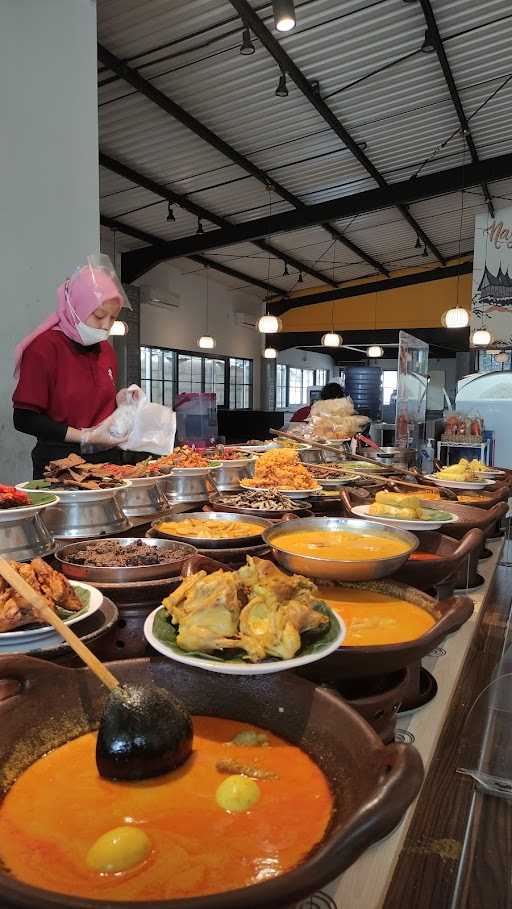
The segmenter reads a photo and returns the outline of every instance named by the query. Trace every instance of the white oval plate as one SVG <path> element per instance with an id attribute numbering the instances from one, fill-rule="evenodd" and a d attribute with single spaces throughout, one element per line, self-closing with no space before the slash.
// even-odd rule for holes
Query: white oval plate
<path id="1" fill-rule="evenodd" d="M 270 450 L 278 447 L 276 442 L 271 442 L 266 444 L 260 445 L 240 445 L 236 446 L 238 450 L 250 453 L 258 454 L 263 453 Z"/>
<path id="2" fill-rule="evenodd" d="M 351 484 L 358 475 L 352 474 L 351 476 L 325 479 L 318 477 L 314 478 L 319 482 L 322 487 L 327 488 L 334 488 L 342 486 L 346 484 Z"/>
<path id="3" fill-rule="evenodd" d="M 34 628 L 10 632 L 0 632 L 0 652 L 4 643 L 24 642 L 39 638 L 44 635 L 55 634 L 51 626 L 47 625 L 42 625 Z M 99 609 L 103 602 L 103 594 L 95 587 L 81 581 L 74 581 L 70 580 L 70 584 L 74 587 L 79 587 L 88 591 L 90 596 L 88 609 L 79 615 L 70 618 L 65 621 L 67 625 L 78 623 L 89 617 Z"/>
<path id="4" fill-rule="evenodd" d="M 150 477 L 131 477 L 129 480 L 130 485 L 135 488 L 140 488 L 153 486 L 157 483 L 162 479 L 162 475 L 156 474 Z M 122 487 L 118 488 L 122 491 Z"/>
<path id="5" fill-rule="evenodd" d="M 69 488 L 57 489 L 55 486 L 55 493 L 63 503 L 70 501 L 78 501 L 82 502 L 91 501 L 97 501 L 102 499 L 109 498 L 114 494 L 119 493 L 128 488 L 132 485 L 130 480 L 122 480 L 122 485 L 97 489 L 81 489 Z M 54 487 L 47 487 L 31 490 L 30 485 L 31 481 L 27 481 L 17 485 L 16 488 L 23 491 L 29 491 L 54 492 Z"/>
<path id="6" fill-rule="evenodd" d="M 222 663 L 215 660 L 190 656 L 184 651 L 178 654 L 154 636 L 152 629 L 154 619 L 156 614 L 160 609 L 165 607 L 159 606 L 148 615 L 144 625 L 144 635 L 149 644 L 160 653 L 172 660 L 191 666 L 220 674 L 241 675 L 258 675 L 269 674 L 287 670 L 291 670 L 321 659 L 338 649 L 342 644 L 346 635 L 346 627 L 342 619 L 332 611 L 334 619 L 338 622 L 339 632 L 334 640 L 314 653 L 288 660 L 278 660 L 258 663 L 238 662 Z"/>
<path id="7" fill-rule="evenodd" d="M 406 520 L 389 517 L 374 516 L 368 513 L 370 505 L 360 505 L 351 508 L 352 513 L 358 517 L 388 526 L 401 528 L 405 530 L 436 530 L 447 524 L 458 522 L 458 517 L 452 514 L 452 520 L 439 522 L 435 521 Z"/>
<path id="8" fill-rule="evenodd" d="M 495 480 L 485 479 L 474 481 L 453 481 L 437 477 L 436 473 L 431 475 L 425 475 L 425 479 L 433 481 L 436 485 L 443 486 L 447 488 L 473 490 L 483 489 L 487 486 L 493 485 Z"/>
<path id="9" fill-rule="evenodd" d="M 59 497 L 55 494 L 48 492 L 48 494 L 52 496 L 52 501 L 44 504 L 24 506 L 18 506 L 5 509 L 0 509 L 0 524 L 5 523 L 12 523 L 15 518 L 29 518 L 37 513 L 55 505 L 59 503 Z M 46 490 L 41 490 L 41 492 L 47 492 Z"/>
<path id="10" fill-rule="evenodd" d="M 278 492 L 292 499 L 306 498 L 320 491 L 322 487 L 319 485 L 310 489 L 292 490 L 279 487 L 257 487 L 245 485 L 243 479 L 239 484 L 244 490 L 259 492 Z"/>

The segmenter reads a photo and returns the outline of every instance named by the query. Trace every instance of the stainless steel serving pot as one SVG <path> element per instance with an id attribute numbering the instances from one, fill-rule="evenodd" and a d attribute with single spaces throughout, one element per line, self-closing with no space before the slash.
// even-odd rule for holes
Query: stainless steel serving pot
<path id="1" fill-rule="evenodd" d="M 277 562 L 291 572 L 319 579 L 353 581 L 374 580 L 388 576 L 399 569 L 418 546 L 418 538 L 410 532 L 363 520 L 332 517 L 299 518 L 291 522 L 282 522 L 265 531 L 263 535 L 264 540 L 271 548 Z M 393 557 L 369 559 L 365 557 L 357 561 L 327 558 L 290 553 L 286 549 L 285 536 L 302 530 L 307 531 L 349 531 L 367 536 L 378 536 L 400 541 L 404 544 L 403 552 Z"/>

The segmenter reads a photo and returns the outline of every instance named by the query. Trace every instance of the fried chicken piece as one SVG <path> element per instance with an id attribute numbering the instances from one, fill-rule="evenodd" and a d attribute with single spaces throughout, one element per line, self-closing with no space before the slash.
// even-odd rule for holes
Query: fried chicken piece
<path id="1" fill-rule="evenodd" d="M 39 558 L 36 558 L 30 563 L 42 593 L 48 600 L 52 601 L 54 607 L 57 606 L 68 611 L 78 611 L 82 609 L 83 605 L 73 588 L 65 576 L 51 568 L 46 562 Z"/>

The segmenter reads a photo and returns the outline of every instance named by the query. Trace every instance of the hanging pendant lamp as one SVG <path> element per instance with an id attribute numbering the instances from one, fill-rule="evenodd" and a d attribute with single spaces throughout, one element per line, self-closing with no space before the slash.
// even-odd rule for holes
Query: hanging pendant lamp
<path id="1" fill-rule="evenodd" d="M 216 339 L 208 333 L 209 329 L 209 281 L 208 266 L 206 266 L 205 282 L 206 296 L 206 334 L 202 336 L 198 339 L 197 344 L 200 349 L 214 349 L 216 345 Z"/>

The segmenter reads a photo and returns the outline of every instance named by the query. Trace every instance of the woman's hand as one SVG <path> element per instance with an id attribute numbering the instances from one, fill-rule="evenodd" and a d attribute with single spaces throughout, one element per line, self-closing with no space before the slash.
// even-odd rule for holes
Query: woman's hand
<path id="1" fill-rule="evenodd" d="M 101 448 L 106 449 L 116 447 L 127 441 L 133 426 L 127 424 L 123 425 L 121 424 L 116 411 L 111 415 L 95 427 L 88 428 L 80 430 L 80 442 L 82 451 L 86 452 Z"/>

